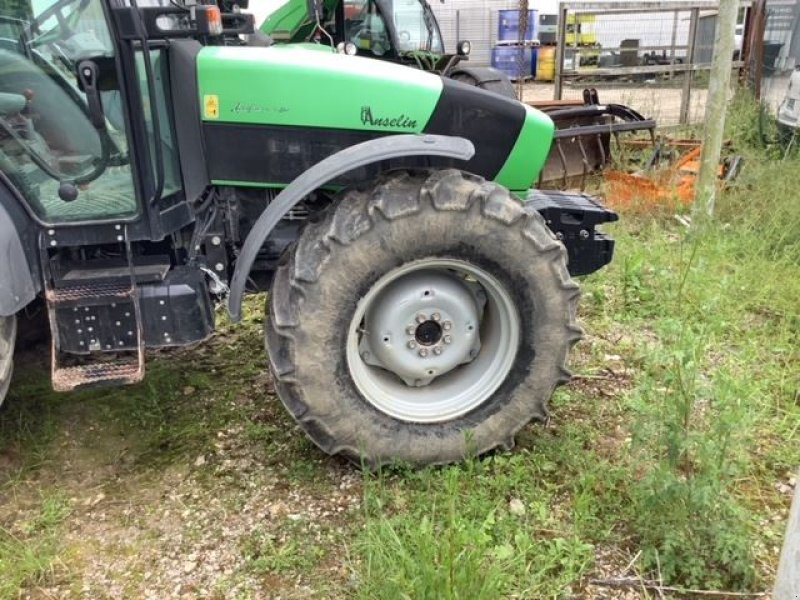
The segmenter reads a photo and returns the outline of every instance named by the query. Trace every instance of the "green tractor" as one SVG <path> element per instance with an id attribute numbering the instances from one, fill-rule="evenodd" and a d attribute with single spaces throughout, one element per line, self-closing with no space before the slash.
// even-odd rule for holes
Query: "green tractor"
<path id="1" fill-rule="evenodd" d="M 347 53 L 394 62 L 432 72 L 516 99 L 514 87 L 506 74 L 491 67 L 474 67 L 466 63 L 472 46 L 468 40 L 458 41 L 455 55 L 446 52 L 438 22 L 426 0 L 289 0 L 266 18 L 259 31 L 267 36 L 271 42 L 284 43 L 320 42 L 338 46 Z"/>
<path id="2" fill-rule="evenodd" d="M 138 382 L 145 375 L 145 349 L 193 345 L 213 335 L 215 304 L 224 303 L 234 321 L 241 318 L 244 293 L 269 289 L 265 339 L 278 397 L 320 449 L 374 466 L 397 460 L 418 465 L 451 462 L 513 444 L 516 432 L 531 419 L 545 419 L 553 388 L 569 380 L 566 355 L 581 334 L 576 318 L 579 287 L 570 277 L 593 272 L 611 261 L 614 242 L 595 228 L 617 216 L 586 195 L 531 190 L 553 142 L 554 125 L 546 115 L 511 99 L 426 72 L 349 55 L 324 47 L 250 46 L 241 40 L 254 29 L 251 17 L 213 5 L 147 4 L 131 0 L 44 0 L 0 13 L 0 399 L 9 388 L 17 322 L 33 302 L 44 304 L 51 329 L 52 383 L 56 390 Z"/>

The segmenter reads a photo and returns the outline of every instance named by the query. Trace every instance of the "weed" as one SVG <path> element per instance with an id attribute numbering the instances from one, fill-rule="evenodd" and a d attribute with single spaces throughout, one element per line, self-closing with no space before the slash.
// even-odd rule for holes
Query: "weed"
<path id="1" fill-rule="evenodd" d="M 580 540 L 571 527 L 562 530 L 554 524 L 549 502 L 530 489 L 532 482 L 524 461 L 498 457 L 491 461 L 469 461 L 465 466 L 426 470 L 388 480 L 383 473 L 366 482 L 364 503 L 367 520 L 366 527 L 356 544 L 363 568 L 359 596 L 365 598 L 498 598 L 515 592 L 523 597 L 557 596 L 592 564 L 592 546 Z M 511 490 L 522 498 L 515 498 L 518 509 L 509 511 L 508 495 Z"/>
<path id="2" fill-rule="evenodd" d="M 41 495 L 39 506 L 30 519 L 20 525 L 13 530 L 0 528 L 0 598 L 5 599 L 17 598 L 23 586 L 31 586 L 44 583 L 52 577 L 59 552 L 60 526 L 70 513 L 69 501 L 62 494 L 55 492 Z"/>
<path id="3" fill-rule="evenodd" d="M 276 535 L 260 531 L 249 535 L 241 544 L 242 554 L 250 570 L 260 574 L 281 574 L 310 571 L 326 554 L 324 549 L 299 535 L 291 536 L 278 539 Z"/>

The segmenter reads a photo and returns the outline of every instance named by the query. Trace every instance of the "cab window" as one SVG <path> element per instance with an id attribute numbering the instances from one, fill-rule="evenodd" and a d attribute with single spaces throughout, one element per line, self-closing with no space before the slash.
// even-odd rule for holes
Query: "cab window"
<path id="1" fill-rule="evenodd" d="M 138 210 L 130 164 L 122 100 L 114 69 L 114 49 L 100 0 L 34 0 L 30 5 L 5 3 L 0 10 L 0 166 L 26 198 L 35 212 L 47 223 L 120 218 L 136 215 Z M 86 98 L 77 79 L 77 66 L 85 58 L 103 66 L 98 84 L 107 125 L 103 130 L 96 129 L 90 121 Z M 78 195 L 71 201 L 64 201 L 57 192 L 62 183 L 72 183 Z"/>
<path id="2" fill-rule="evenodd" d="M 363 53 L 370 53 L 376 56 L 382 56 L 392 51 L 391 40 L 382 16 L 376 3 L 371 0 L 346 0 L 344 4 L 345 22 L 345 38 L 350 41 Z"/>

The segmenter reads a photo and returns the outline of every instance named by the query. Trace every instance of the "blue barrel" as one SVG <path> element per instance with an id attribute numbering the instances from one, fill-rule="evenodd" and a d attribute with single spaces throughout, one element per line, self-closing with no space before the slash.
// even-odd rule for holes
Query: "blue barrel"
<path id="1" fill-rule="evenodd" d="M 510 79 L 514 80 L 530 77 L 532 72 L 532 49 L 520 46 L 498 46 L 492 49 L 491 58 L 491 66 L 506 74 Z"/>
<path id="2" fill-rule="evenodd" d="M 519 10 L 512 9 L 498 11 L 498 30 L 497 43 L 517 43 L 520 41 L 519 22 Z M 527 27 L 523 41 L 530 41 L 538 38 L 538 10 L 529 10 Z"/>
<path id="3" fill-rule="evenodd" d="M 537 72 L 538 54 L 538 48 L 531 48 L 531 69 L 530 73 L 533 78 L 535 78 Z"/>

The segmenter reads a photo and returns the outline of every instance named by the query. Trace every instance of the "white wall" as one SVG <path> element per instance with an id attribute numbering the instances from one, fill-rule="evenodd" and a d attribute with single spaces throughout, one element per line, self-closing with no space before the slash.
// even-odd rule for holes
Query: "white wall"
<path id="1" fill-rule="evenodd" d="M 246 12 L 253 14 L 255 17 L 256 28 L 260 26 L 268 15 L 273 12 L 287 1 L 285 0 L 250 0 L 249 7 Z"/>

